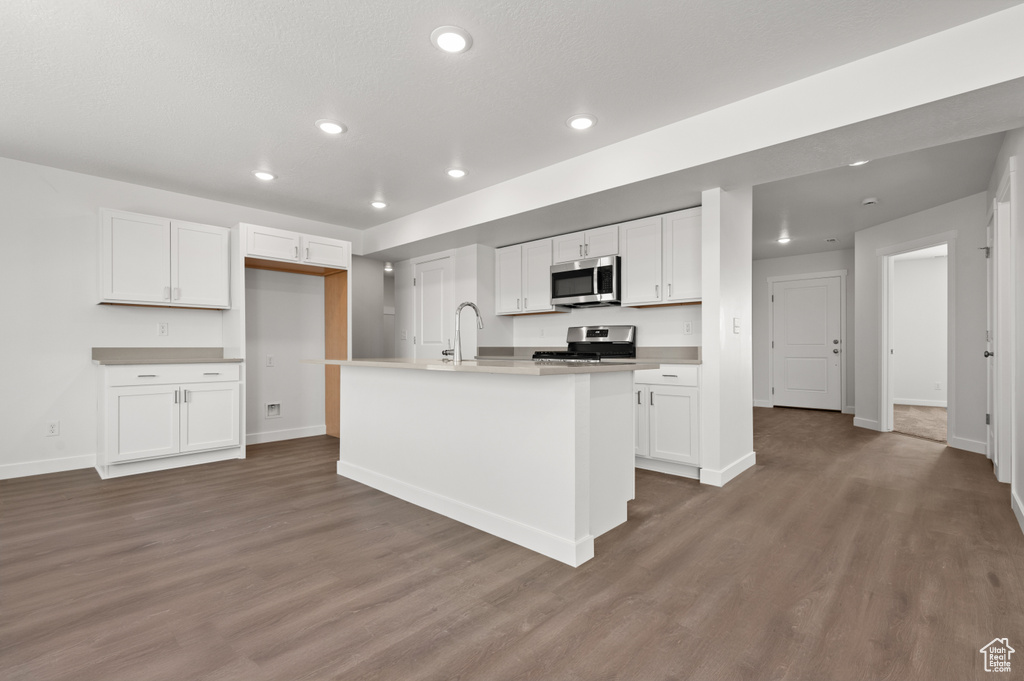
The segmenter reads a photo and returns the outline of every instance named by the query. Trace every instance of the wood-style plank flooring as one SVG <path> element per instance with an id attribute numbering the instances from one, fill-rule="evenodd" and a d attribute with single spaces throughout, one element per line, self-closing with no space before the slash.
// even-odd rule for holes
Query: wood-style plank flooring
<path id="1" fill-rule="evenodd" d="M 1013 659 L 1014 679 L 1024 674 L 1024 538 L 1010 510 L 1008 486 L 996 482 L 986 458 L 919 439 L 855 429 L 849 415 L 788 409 L 755 409 L 756 466 L 722 489 L 640 470 L 628 522 L 598 540 L 595 559 L 574 569 L 335 475 L 336 441 L 326 437 L 249 447 L 249 459 L 105 481 L 87 470 L 0 482 L 0 677 L 6 681 L 201 681 L 396 680 L 815 679 L 985 679 L 979 649 L 995 637 L 1007 637 L 1022 657 Z"/>

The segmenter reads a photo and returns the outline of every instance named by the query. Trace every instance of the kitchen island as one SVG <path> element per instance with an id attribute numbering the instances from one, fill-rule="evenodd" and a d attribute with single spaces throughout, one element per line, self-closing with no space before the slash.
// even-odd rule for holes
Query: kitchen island
<path id="1" fill-rule="evenodd" d="M 594 539 L 627 519 L 627 502 L 633 498 L 634 463 L 633 438 L 633 371 L 658 368 L 658 363 L 606 363 L 571 366 L 508 360 L 464 361 L 458 364 L 436 360 L 318 360 L 314 363 L 340 365 L 340 454 L 337 473 L 576 567 L 594 556 Z"/>

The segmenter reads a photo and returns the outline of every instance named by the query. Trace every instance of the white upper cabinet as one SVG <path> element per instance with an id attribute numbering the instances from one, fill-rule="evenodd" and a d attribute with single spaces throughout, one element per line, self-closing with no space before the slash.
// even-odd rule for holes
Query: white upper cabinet
<path id="1" fill-rule="evenodd" d="M 686 302 L 699 301 L 701 297 L 701 210 L 688 209 L 663 216 L 665 300 L 667 302 Z"/>
<path id="2" fill-rule="evenodd" d="M 662 246 L 663 239 L 661 218 L 657 216 L 624 223 L 619 226 L 621 252 L 621 305 L 633 305 L 656 304 L 662 302 L 663 287 L 662 264 L 663 257 Z"/>
<path id="3" fill-rule="evenodd" d="M 169 306 L 223 308 L 229 307 L 229 229 L 105 209 L 101 213 L 101 267 L 100 302 Z"/>
<path id="4" fill-rule="evenodd" d="M 578 260 L 619 254 L 619 229 L 617 224 L 584 231 L 553 237 L 553 263 L 562 263 Z"/>
<path id="5" fill-rule="evenodd" d="M 303 234 L 291 231 L 243 223 L 240 225 L 244 240 L 246 258 L 252 258 L 297 263 L 340 269 L 349 269 L 351 261 L 351 242 L 342 240 Z"/>
<path id="6" fill-rule="evenodd" d="M 294 262 L 300 262 L 301 234 L 284 230 L 253 225 L 243 224 L 246 248 L 245 253 L 247 257 L 264 258 Z"/>
<path id="7" fill-rule="evenodd" d="M 342 269 L 348 269 L 351 261 L 351 242 L 316 236 L 302 235 L 301 256 L 304 263 Z"/>
<path id="8" fill-rule="evenodd" d="M 496 249 L 496 314 L 516 314 L 522 312 L 522 245 L 517 245 Z"/>
<path id="9" fill-rule="evenodd" d="M 520 314 L 551 311 L 555 310 L 550 301 L 550 269 L 552 262 L 552 238 L 496 249 L 496 314 Z"/>
<path id="10" fill-rule="evenodd" d="M 619 225 L 622 262 L 622 304 L 628 306 L 670 304 L 701 301 L 701 212 L 699 208 L 633 221 Z"/>

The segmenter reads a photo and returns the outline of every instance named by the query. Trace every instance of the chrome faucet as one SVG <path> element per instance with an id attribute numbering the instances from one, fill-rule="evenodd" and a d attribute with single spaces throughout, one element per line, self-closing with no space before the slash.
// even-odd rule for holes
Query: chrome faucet
<path id="1" fill-rule="evenodd" d="M 484 328 L 479 308 L 472 302 L 463 302 L 458 307 L 455 314 L 455 326 L 454 363 L 460 363 L 462 360 L 461 341 L 460 320 L 462 309 L 468 306 L 472 308 L 476 315 L 479 330 Z"/>

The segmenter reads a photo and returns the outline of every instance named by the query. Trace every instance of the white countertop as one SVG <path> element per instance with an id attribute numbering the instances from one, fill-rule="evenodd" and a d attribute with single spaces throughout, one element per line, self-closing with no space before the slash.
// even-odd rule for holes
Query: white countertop
<path id="1" fill-rule="evenodd" d="M 646 370 L 659 368 L 661 363 L 648 361 L 636 362 L 624 362 L 620 361 L 594 364 L 567 365 L 538 363 L 531 360 L 464 360 L 459 364 L 433 359 L 412 360 L 383 358 L 379 359 L 347 360 L 303 360 L 304 363 L 350 367 L 368 367 L 375 368 L 438 371 L 538 376 L 551 375 L 601 373 Z"/>

